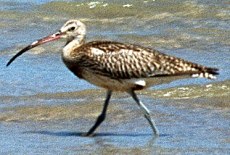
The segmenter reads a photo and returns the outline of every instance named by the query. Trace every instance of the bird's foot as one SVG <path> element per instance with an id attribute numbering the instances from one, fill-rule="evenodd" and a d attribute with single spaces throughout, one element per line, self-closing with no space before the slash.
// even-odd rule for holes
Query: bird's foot
<path id="1" fill-rule="evenodd" d="M 86 132 L 88 133 L 82 133 L 81 136 L 86 137 L 92 137 L 96 135 L 94 133 L 90 133 Z"/>

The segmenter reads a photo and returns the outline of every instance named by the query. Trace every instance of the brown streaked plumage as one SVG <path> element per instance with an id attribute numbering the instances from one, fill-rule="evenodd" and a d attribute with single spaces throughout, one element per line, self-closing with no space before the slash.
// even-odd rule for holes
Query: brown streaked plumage
<path id="1" fill-rule="evenodd" d="M 98 126 L 102 123 L 105 118 L 109 101 L 113 91 L 121 91 L 126 92 L 131 95 L 143 112 L 144 116 L 148 121 L 155 135 L 160 135 L 153 120 L 151 119 L 149 110 L 145 106 L 137 97 L 134 91 L 143 89 L 151 86 L 170 82 L 179 79 L 193 77 L 202 77 L 210 79 L 215 79 L 215 77 L 218 73 L 218 69 L 207 67 L 178 58 L 164 54 L 152 49 L 136 45 L 107 41 L 96 41 L 85 43 L 86 26 L 78 20 L 68 20 L 58 32 L 34 42 L 20 51 L 13 57 L 10 60 L 7 64 L 8 67 L 16 58 L 25 52 L 39 45 L 62 38 L 66 38 L 67 42 L 62 53 L 62 58 L 66 66 L 77 76 L 97 86 L 107 89 L 107 95 L 102 112 L 94 125 L 85 135 L 87 136 L 92 135 Z"/>

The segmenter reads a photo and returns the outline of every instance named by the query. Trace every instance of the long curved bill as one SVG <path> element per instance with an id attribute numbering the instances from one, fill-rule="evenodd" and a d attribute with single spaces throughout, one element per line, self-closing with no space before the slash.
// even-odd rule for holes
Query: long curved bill
<path id="1" fill-rule="evenodd" d="M 10 59 L 6 66 L 8 66 L 18 57 L 27 51 L 39 45 L 49 42 L 57 40 L 61 38 L 62 34 L 61 32 L 58 32 L 53 34 L 38 40 L 27 46 L 20 51 Z"/>

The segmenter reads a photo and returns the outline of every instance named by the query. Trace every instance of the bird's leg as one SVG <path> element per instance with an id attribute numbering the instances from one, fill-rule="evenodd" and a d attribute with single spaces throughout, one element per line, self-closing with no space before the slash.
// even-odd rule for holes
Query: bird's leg
<path id="1" fill-rule="evenodd" d="M 148 121 L 151 126 L 152 129 L 155 135 L 159 135 L 159 132 L 156 126 L 154 121 L 151 119 L 149 110 L 147 108 L 139 99 L 133 90 L 132 90 L 128 92 L 136 102 L 141 109 L 145 117 Z"/>
<path id="2" fill-rule="evenodd" d="M 98 117 L 95 123 L 91 128 L 85 135 L 86 136 L 91 136 L 93 133 L 97 128 L 104 120 L 106 116 L 106 113 L 110 98 L 111 98 L 112 92 L 113 91 L 109 90 L 108 89 L 106 99 L 104 103 L 103 109 L 101 113 Z"/>

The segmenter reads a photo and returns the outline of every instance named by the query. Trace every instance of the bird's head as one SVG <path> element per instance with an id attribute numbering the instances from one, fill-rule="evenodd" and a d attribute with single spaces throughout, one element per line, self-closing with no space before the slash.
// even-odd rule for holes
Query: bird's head
<path id="1" fill-rule="evenodd" d="M 63 25 L 59 31 L 60 35 L 61 33 L 61 38 L 67 38 L 65 39 L 70 40 L 76 37 L 80 36 L 84 36 L 86 32 L 86 28 L 84 24 L 81 21 L 77 20 L 70 20 L 68 21 Z"/>
<path id="2" fill-rule="evenodd" d="M 45 43 L 57 40 L 63 38 L 67 39 L 67 42 L 69 42 L 76 38 L 77 38 L 80 40 L 82 39 L 83 41 L 86 32 L 86 28 L 84 24 L 81 21 L 77 20 L 69 20 L 63 25 L 59 31 L 55 33 L 43 38 L 36 41 L 35 41 L 29 45 L 24 48 L 15 55 L 10 59 L 6 66 L 9 66 L 16 58 L 24 53 L 29 50 L 39 45 L 41 45 Z"/>

